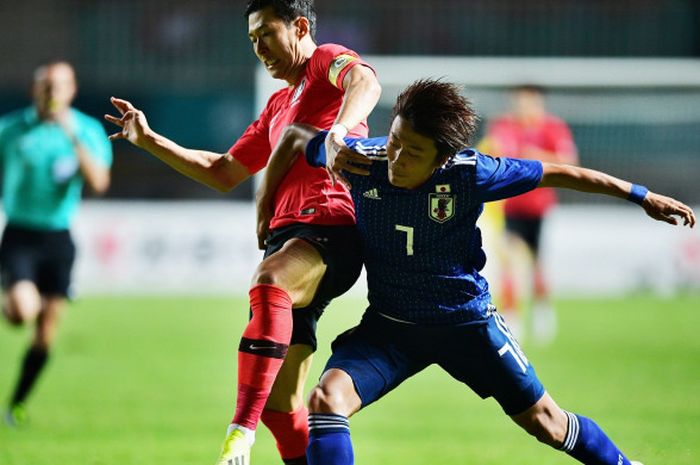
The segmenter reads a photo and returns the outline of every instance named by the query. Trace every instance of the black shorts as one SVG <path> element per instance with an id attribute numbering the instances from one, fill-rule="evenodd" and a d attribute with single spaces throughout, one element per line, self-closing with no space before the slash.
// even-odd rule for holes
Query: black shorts
<path id="1" fill-rule="evenodd" d="M 0 248 L 0 276 L 3 290 L 7 290 L 10 286 L 19 281 L 28 280 L 34 283 L 42 295 L 60 296 L 69 297 L 72 270 L 76 253 L 75 245 L 68 230 L 50 231 L 40 231 L 12 225 L 7 225 L 3 233 Z"/>
<path id="2" fill-rule="evenodd" d="M 543 218 L 528 218 L 506 217 L 506 222 L 505 226 L 507 231 L 523 239 L 535 255 L 539 253 L 541 232 L 543 222 Z"/>
<path id="3" fill-rule="evenodd" d="M 363 265 L 361 240 L 355 226 L 327 226 L 300 224 L 294 224 L 273 230 L 267 238 L 266 245 L 265 258 L 280 250 L 287 241 L 294 238 L 300 238 L 312 245 L 318 250 L 327 268 L 311 303 L 307 307 L 293 309 L 293 328 L 291 340 L 291 344 L 303 344 L 311 346 L 315 352 L 317 346 L 316 329 L 318 320 L 332 299 L 341 295 L 351 288 L 359 276 Z"/>

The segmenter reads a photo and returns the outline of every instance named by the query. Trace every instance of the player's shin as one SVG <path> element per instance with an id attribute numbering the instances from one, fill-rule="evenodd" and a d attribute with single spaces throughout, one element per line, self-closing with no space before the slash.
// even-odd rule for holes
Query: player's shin
<path id="1" fill-rule="evenodd" d="M 307 407 L 302 407 L 292 412 L 282 412 L 266 409 L 263 412 L 261 418 L 263 422 L 272 433 L 276 440 L 277 447 L 281 457 L 286 465 L 304 465 L 307 463 L 306 458 L 306 449 L 309 437 L 308 422 L 308 412 Z"/>
<path id="2" fill-rule="evenodd" d="M 19 378 L 10 403 L 12 407 L 20 405 L 25 401 L 43 369 L 46 364 L 50 354 L 46 348 L 32 346 L 26 353 L 23 361 Z"/>
<path id="3" fill-rule="evenodd" d="M 311 413 L 309 416 L 309 443 L 306 454 L 309 465 L 354 465 L 354 456 L 351 441 L 348 418 L 341 415 Z"/>
<path id="4" fill-rule="evenodd" d="M 567 433 L 561 449 L 569 455 L 581 462 L 587 465 L 630 465 L 630 461 L 627 458 L 607 436 L 595 422 L 588 418 L 568 412 L 567 411 L 568 421 Z"/>
<path id="5" fill-rule="evenodd" d="M 274 285 L 258 284 L 251 288 L 249 295 L 252 317 L 245 330 L 241 339 L 238 356 L 238 387 L 236 409 L 233 423 L 255 431 L 274 382 L 286 355 L 291 337 L 292 323 L 292 301 L 286 291 Z"/>

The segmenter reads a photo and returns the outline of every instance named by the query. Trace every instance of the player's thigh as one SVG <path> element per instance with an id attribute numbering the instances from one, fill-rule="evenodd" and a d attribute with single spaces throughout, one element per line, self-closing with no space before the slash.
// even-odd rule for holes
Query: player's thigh
<path id="1" fill-rule="evenodd" d="M 404 324 L 392 322 L 380 316 L 366 313 L 358 326 L 343 333 L 336 338 L 332 345 L 333 352 L 325 367 L 324 373 L 333 368 L 345 372 L 352 380 L 355 390 L 361 401 L 361 409 L 368 406 L 396 388 L 404 381 L 425 368 L 430 363 L 426 360 L 419 358 L 403 343 L 413 335 L 405 332 Z"/>
<path id="2" fill-rule="evenodd" d="M 302 406 L 304 401 L 303 395 L 304 387 L 311 365 L 313 357 L 313 348 L 304 344 L 294 344 L 289 346 L 288 351 L 282 366 L 274 382 L 271 393 L 266 405 L 266 409 L 284 412 L 291 412 L 296 410 Z"/>
<path id="3" fill-rule="evenodd" d="M 38 270 L 38 262 L 37 257 L 40 252 L 38 244 L 34 244 L 31 236 L 27 236 L 23 231 L 12 227 L 7 227 L 3 233 L 2 241 L 0 245 L 0 278 L 4 294 L 4 312 L 10 322 L 15 323 L 32 320 L 37 316 L 41 308 L 41 298 L 36 285 Z"/>
<path id="4" fill-rule="evenodd" d="M 535 404 L 544 394 L 544 389 L 529 361 L 508 329 L 503 319 L 496 311 L 483 323 L 452 328 L 453 335 L 443 337 L 450 342 L 444 345 L 444 352 L 438 364 L 456 379 L 465 383 L 482 398 L 493 397 L 501 406 L 505 413 L 512 416 L 521 413 Z"/>
<path id="5" fill-rule="evenodd" d="M 299 224 L 295 224 L 272 231 L 266 240 L 267 246 L 265 254 L 265 261 L 276 255 L 286 247 L 288 242 L 292 240 L 303 240 L 317 251 L 325 265 L 325 269 L 320 282 L 315 286 L 315 293 L 310 301 L 306 301 L 303 305 L 295 305 L 295 308 L 307 308 L 318 319 L 329 302 L 334 298 L 341 295 L 351 288 L 358 278 L 363 265 L 361 239 L 355 226 L 326 226 Z M 298 341 L 304 343 L 309 341 Z"/>
<path id="6" fill-rule="evenodd" d="M 273 284 L 286 290 L 289 294 L 295 307 L 304 307 L 312 301 L 326 270 L 326 266 L 319 251 L 304 239 L 298 238 L 292 238 L 277 252 L 264 259 L 257 269 L 253 279 L 254 284 Z"/>
<path id="7" fill-rule="evenodd" d="M 310 393 L 309 406 L 310 411 L 314 413 L 322 413 L 337 414 L 349 417 L 358 411 L 362 405 L 362 401 L 356 389 L 352 378 L 347 372 L 335 368 L 331 368 L 323 373 L 319 383 Z"/>
<path id="8" fill-rule="evenodd" d="M 34 282 L 27 280 L 20 280 L 12 284 L 5 292 L 3 307 L 3 311 L 9 321 L 14 324 L 18 324 L 30 321 L 34 321 L 40 313 L 42 306 L 42 298 Z"/>
<path id="9" fill-rule="evenodd" d="M 506 220 L 506 229 L 510 242 L 522 242 L 533 256 L 537 255 L 539 248 L 542 223 L 542 218 L 520 218 L 508 217 Z"/>
<path id="10" fill-rule="evenodd" d="M 76 248 L 69 231 L 58 231 L 47 234 L 41 250 L 41 258 L 39 262 L 37 280 L 37 286 L 42 296 L 52 296 L 58 298 L 69 298 L 71 293 L 72 273 L 76 256 Z"/>

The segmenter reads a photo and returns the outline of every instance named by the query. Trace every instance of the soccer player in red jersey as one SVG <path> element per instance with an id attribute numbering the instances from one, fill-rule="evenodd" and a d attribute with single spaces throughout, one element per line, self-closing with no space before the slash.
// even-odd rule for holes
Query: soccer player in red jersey
<path id="1" fill-rule="evenodd" d="M 238 359 L 238 386 L 236 412 L 227 434 L 218 464 L 249 464 L 249 454 L 257 424 L 261 418 L 274 434 L 283 460 L 288 464 L 306 464 L 305 449 L 308 439 L 307 414 L 303 400 L 303 388 L 316 344 L 316 321 L 329 301 L 349 289 L 357 278 L 362 266 L 352 201 L 346 189 L 323 171 L 311 168 L 301 158 L 293 167 L 278 191 L 264 259 L 256 270 L 250 291 L 251 319 L 241 338 Z M 331 129 L 325 144 L 330 157 L 347 149 L 342 138 L 349 134 L 360 137 L 367 136 L 366 118 L 378 100 L 381 89 L 373 70 L 352 50 L 333 44 L 315 45 L 315 14 L 312 0 L 252 0 L 247 4 L 248 32 L 255 53 L 272 77 L 286 81 L 288 85 L 271 96 L 264 110 L 226 154 L 184 148 L 151 130 L 143 113 L 126 100 L 111 98 L 121 117 L 106 115 L 106 119 L 121 128 L 111 139 L 125 139 L 149 152 L 183 174 L 220 191 L 230 190 L 264 167 L 283 129 L 290 123 L 297 122 Z"/>
<path id="2" fill-rule="evenodd" d="M 577 151 L 569 128 L 565 122 L 547 112 L 542 88 L 532 85 L 521 85 L 512 91 L 512 111 L 492 121 L 486 135 L 494 147 L 493 153 L 507 157 L 526 158 L 548 162 L 578 164 Z M 551 305 L 548 287 L 540 258 L 540 240 L 542 224 L 548 212 L 557 204 L 556 192 L 550 188 L 540 188 L 516 197 L 509 198 L 504 201 L 506 236 L 508 242 L 520 241 L 525 244 L 532 257 L 533 289 L 532 334 L 536 341 L 543 343 L 549 342 L 556 333 L 556 318 Z M 516 310 L 518 302 L 509 260 L 504 259 L 502 305 L 504 316 L 515 333 L 521 333 L 521 325 Z"/>

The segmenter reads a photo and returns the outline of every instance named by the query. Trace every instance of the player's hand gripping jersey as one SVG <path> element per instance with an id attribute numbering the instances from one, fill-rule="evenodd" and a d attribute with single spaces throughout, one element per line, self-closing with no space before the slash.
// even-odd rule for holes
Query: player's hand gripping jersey
<path id="1" fill-rule="evenodd" d="M 395 319 L 425 325 L 449 325 L 481 320 L 486 316 L 491 299 L 486 281 L 479 273 L 487 260 L 482 246 L 481 234 L 476 222 L 483 209 L 483 203 L 521 194 L 536 188 L 542 178 L 542 165 L 540 161 L 505 158 L 493 158 L 471 149 L 461 152 L 449 163 L 436 171 L 426 183 L 412 190 L 395 187 L 389 183 L 386 153 L 386 137 L 366 139 L 346 139 L 347 146 L 374 159 L 369 177 L 346 173 L 352 184 L 351 192 L 355 207 L 358 228 L 363 239 L 368 285 L 369 311 L 376 311 Z M 315 167 L 325 166 L 324 131 L 309 142 L 305 153 L 308 163 Z"/>
<path id="2" fill-rule="evenodd" d="M 276 144 L 283 129 L 291 123 L 304 123 L 323 128 L 331 128 L 341 106 L 344 94 L 343 79 L 351 68 L 358 65 L 368 66 L 355 52 L 336 44 L 325 44 L 319 46 L 308 61 L 304 72 L 297 86 L 283 88 L 273 94 L 257 120 L 251 124 L 237 142 L 228 151 L 252 173 L 259 171 L 267 165 L 272 149 Z M 275 199 L 275 212 L 270 227 L 274 229 L 294 223 L 307 223 L 323 225 L 351 225 L 355 223 L 352 202 L 346 189 L 340 184 L 332 185 L 325 171 L 313 169 L 301 158 L 292 167 L 277 191 Z M 368 133 L 367 123 L 363 123 L 350 130 L 351 136 L 366 137 Z"/>

